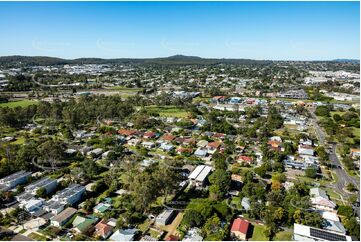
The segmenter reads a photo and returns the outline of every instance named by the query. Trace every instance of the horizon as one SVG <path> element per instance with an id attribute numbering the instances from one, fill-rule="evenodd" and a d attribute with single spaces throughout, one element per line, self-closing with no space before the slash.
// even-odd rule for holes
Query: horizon
<path id="1" fill-rule="evenodd" d="M 128 58 L 132 59 L 165 58 L 176 55 L 193 56 L 208 59 L 242 59 L 284 61 L 324 61 L 340 59 L 360 59 L 360 21 L 359 2 L 20 2 L 0 2 L 0 28 L 4 37 L 0 39 L 0 56 L 42 56 L 66 59 L 91 58 L 112 59 Z"/>
<path id="2" fill-rule="evenodd" d="M 299 61 L 310 62 L 324 62 L 341 60 L 352 61 L 360 61 L 360 59 L 350 58 L 338 58 L 318 60 L 296 60 L 298 59 L 293 60 L 281 59 L 277 60 L 267 59 L 263 59 L 239 58 L 227 58 L 221 57 L 217 58 L 213 57 L 207 57 L 195 56 L 180 54 L 174 54 L 176 55 L 167 56 L 145 57 L 146 58 L 138 57 L 140 58 L 134 57 L 136 58 L 130 57 L 116 57 L 112 58 L 92 57 L 86 57 L 66 58 L 54 56 L 40 56 L 32 55 L 34 56 L 28 55 L 15 55 L 1 56 L 0 54 L 0 58 L 14 57 L 37 58 L 54 58 L 73 61 L 71 60 L 86 59 L 96 59 L 109 60 L 116 59 L 114 60 L 121 59 L 133 59 L 137 60 L 146 59 L 165 59 L 175 57 L 193 58 L 210 59 L 216 59 L 221 60 L 223 59 L 228 60 L 232 59 L 239 60 L 243 60 L 264 61 L 281 61 L 279 62 L 286 61 L 295 62 Z"/>

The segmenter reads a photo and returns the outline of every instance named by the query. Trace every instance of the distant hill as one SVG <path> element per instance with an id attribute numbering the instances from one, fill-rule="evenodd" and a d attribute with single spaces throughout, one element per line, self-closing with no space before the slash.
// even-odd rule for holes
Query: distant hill
<path id="1" fill-rule="evenodd" d="M 221 58 L 223 59 L 211 58 L 203 58 L 195 56 L 175 55 L 170 57 L 150 58 L 117 58 L 113 59 L 91 58 L 65 59 L 53 57 L 41 56 L 4 56 L 0 57 L 0 66 L 17 67 L 25 66 L 48 65 L 79 64 L 138 64 L 171 65 L 205 65 L 224 64 L 263 65 L 271 64 L 278 61 L 261 60 L 243 59 L 229 59 Z M 359 60 L 349 59 L 337 59 L 330 61 L 323 61 L 326 62 L 353 63 L 359 63 Z M 319 62 L 324 62 L 322 61 L 316 61 Z"/>
<path id="2" fill-rule="evenodd" d="M 204 58 L 195 56 L 173 55 L 175 56 L 156 58 L 122 58 L 112 59 L 90 58 L 82 58 L 70 60 L 71 59 L 64 59 L 52 57 L 38 56 L 4 56 L 0 57 L 0 65 L 7 66 L 22 66 L 45 65 L 52 65 L 75 64 L 124 64 L 128 63 L 139 64 L 149 64 L 172 65 L 203 65 L 227 63 L 236 64 L 269 64 L 273 61 L 254 60 L 248 59 L 226 59 Z"/>

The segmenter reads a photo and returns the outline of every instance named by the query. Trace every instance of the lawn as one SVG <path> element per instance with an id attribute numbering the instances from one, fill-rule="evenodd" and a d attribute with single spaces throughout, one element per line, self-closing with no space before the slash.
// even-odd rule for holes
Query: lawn
<path id="1" fill-rule="evenodd" d="M 275 236 L 274 240 L 277 241 L 291 241 L 292 239 L 292 237 L 293 233 L 289 231 L 280 231 L 282 232 L 278 232 Z"/>
<path id="2" fill-rule="evenodd" d="M 268 239 L 264 234 L 265 229 L 266 231 L 266 226 L 264 226 L 253 224 L 254 226 L 254 228 L 252 236 L 250 239 L 250 241 L 269 241 L 269 237 Z"/>
<path id="3" fill-rule="evenodd" d="M 4 103 L 0 103 L 0 107 L 7 107 L 11 108 L 18 107 L 25 107 L 35 104 L 35 105 L 38 104 L 38 101 L 34 100 L 23 100 L 19 101 L 15 101 Z"/>

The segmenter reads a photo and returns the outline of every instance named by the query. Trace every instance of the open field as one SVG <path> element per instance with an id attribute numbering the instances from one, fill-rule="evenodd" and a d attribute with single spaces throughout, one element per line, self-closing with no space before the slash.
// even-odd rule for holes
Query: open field
<path id="1" fill-rule="evenodd" d="M 173 117 L 182 118 L 187 117 L 189 113 L 186 111 L 182 109 L 175 106 L 146 106 L 145 109 L 152 112 L 156 112 L 162 117 Z"/>
<path id="2" fill-rule="evenodd" d="M 4 103 L 0 103 L 0 107 L 7 107 L 11 108 L 18 107 L 25 107 L 35 104 L 35 105 L 39 102 L 35 100 L 22 100 L 20 101 L 15 101 Z"/>

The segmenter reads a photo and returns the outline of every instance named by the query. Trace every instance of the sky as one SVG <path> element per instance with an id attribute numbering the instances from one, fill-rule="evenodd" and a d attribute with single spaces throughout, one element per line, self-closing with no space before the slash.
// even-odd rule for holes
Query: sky
<path id="1" fill-rule="evenodd" d="M 143 58 L 164 57 L 179 54 L 212 58 L 240 58 L 276 60 L 328 60 L 340 58 L 348 58 L 359 59 L 360 51 L 360 2 L 0 2 L 0 56 L 14 55 L 51 56 L 71 59 L 85 57 L 114 58 Z"/>

